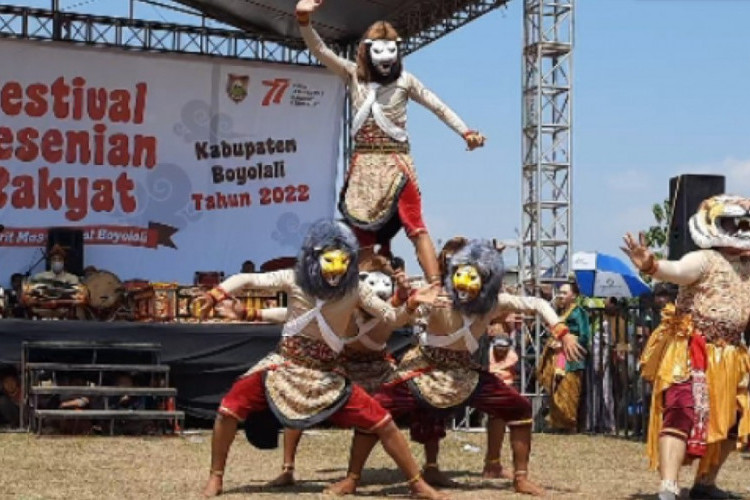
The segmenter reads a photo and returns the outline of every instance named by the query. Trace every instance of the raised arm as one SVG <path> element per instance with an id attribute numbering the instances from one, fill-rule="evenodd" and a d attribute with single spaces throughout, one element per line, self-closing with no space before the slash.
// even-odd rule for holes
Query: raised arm
<path id="1" fill-rule="evenodd" d="M 356 71 L 356 63 L 348 60 L 337 55 L 328 47 L 325 44 L 318 34 L 312 27 L 310 21 L 311 14 L 319 5 L 319 3 L 313 2 L 299 2 L 297 6 L 297 17 L 301 34 L 309 50 L 321 63 L 348 83 L 352 74 Z"/>
<path id="2" fill-rule="evenodd" d="M 498 302 L 496 307 L 491 314 L 493 318 L 499 316 L 513 312 L 518 312 L 528 314 L 539 314 L 547 325 L 548 327 L 552 328 L 561 323 L 560 319 L 547 301 L 536 297 L 531 297 L 519 296 L 501 292 L 498 296 Z"/>
<path id="3" fill-rule="evenodd" d="M 373 316 L 379 319 L 383 322 L 396 328 L 409 322 L 416 311 L 416 305 L 411 309 L 407 306 L 408 301 L 398 307 L 394 307 L 389 303 L 379 298 L 367 284 L 361 282 L 358 289 L 359 297 L 359 306 Z"/>
<path id="4" fill-rule="evenodd" d="M 283 323 L 286 321 L 287 313 L 287 308 L 283 307 L 272 308 L 260 309 L 258 312 L 259 317 L 259 321 L 263 321 L 273 323 Z"/>
<path id="5" fill-rule="evenodd" d="M 662 260 L 656 261 L 656 268 L 652 276 L 659 281 L 665 281 L 684 286 L 692 284 L 696 282 L 706 273 L 708 265 L 708 259 L 705 251 L 694 251 L 684 255 L 679 261 Z"/>
<path id="6" fill-rule="evenodd" d="M 234 292 L 246 287 L 270 291 L 283 291 L 288 292 L 290 288 L 295 282 L 295 275 L 293 270 L 282 270 L 266 273 L 242 273 L 234 275 L 224 280 L 221 284 L 207 292 L 197 301 L 195 314 L 201 318 L 205 318 L 211 310 L 219 304 L 229 299 Z M 251 321 L 261 319 L 249 316 L 249 312 L 240 303 L 237 309 L 232 306 L 230 314 L 238 319 L 247 319 Z"/>
<path id="7" fill-rule="evenodd" d="M 580 345 L 574 336 L 568 335 L 570 332 L 567 326 L 554 311 L 547 301 L 536 297 L 525 297 L 504 293 L 498 294 L 498 303 L 494 311 L 490 313 L 493 317 L 498 316 L 504 312 L 513 311 L 529 314 L 539 314 L 550 329 L 553 336 L 562 342 L 566 356 L 569 360 L 576 361 L 583 359 L 586 350 Z"/>
<path id="8" fill-rule="evenodd" d="M 235 292 L 243 288 L 249 288 L 272 291 L 288 291 L 289 287 L 294 284 L 295 280 L 294 271 L 289 269 L 264 273 L 241 273 L 233 275 L 222 282 L 217 288 L 230 295 Z"/>
<path id="9" fill-rule="evenodd" d="M 670 282 L 682 286 L 690 285 L 698 281 L 706 273 L 708 266 L 707 252 L 699 250 L 684 255 L 679 261 L 658 260 L 647 246 L 644 233 L 640 233 L 637 240 L 628 232 L 624 238 L 625 247 L 621 249 L 627 254 L 634 265 L 642 272 L 652 276 L 658 280 Z"/>
<path id="10" fill-rule="evenodd" d="M 425 87 L 414 75 L 407 73 L 408 94 L 410 98 L 422 105 L 431 111 L 447 125 L 457 133 L 464 138 L 471 132 L 467 126 L 459 116 L 437 97 L 438 96 Z"/>

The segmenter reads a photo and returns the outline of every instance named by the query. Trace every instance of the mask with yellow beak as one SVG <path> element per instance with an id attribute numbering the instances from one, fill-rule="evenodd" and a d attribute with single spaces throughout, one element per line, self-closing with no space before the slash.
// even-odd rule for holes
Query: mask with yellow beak
<path id="1" fill-rule="evenodd" d="M 342 278 L 345 276 L 350 264 L 350 256 L 346 251 L 336 248 L 329 248 L 322 251 L 319 258 L 320 270 L 321 274 L 326 282 L 333 287 L 338 286 Z"/>
<path id="2" fill-rule="evenodd" d="M 468 302 L 474 300 L 480 293 L 482 286 L 482 279 L 477 269 L 471 265 L 462 265 L 455 270 L 452 278 L 453 286 L 457 299 L 461 302 Z"/>
<path id="3" fill-rule="evenodd" d="M 502 283 L 504 268 L 501 254 L 490 241 L 480 240 L 472 240 L 454 254 L 450 259 L 444 286 L 451 295 L 454 309 L 469 315 L 479 315 L 487 313 L 495 307 Z"/>
<path id="4" fill-rule="evenodd" d="M 306 237 L 297 260 L 295 271 L 297 283 L 304 292 L 311 296 L 324 300 L 330 300 L 340 298 L 356 289 L 358 285 L 358 246 L 356 238 L 350 229 L 343 224 L 328 220 L 322 220 L 312 225 Z"/>

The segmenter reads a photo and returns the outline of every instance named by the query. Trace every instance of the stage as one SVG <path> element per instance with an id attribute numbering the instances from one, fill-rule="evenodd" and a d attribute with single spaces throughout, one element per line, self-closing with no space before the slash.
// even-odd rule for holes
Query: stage
<path id="1" fill-rule="evenodd" d="M 37 321 L 8 319 L 0 321 L 0 364 L 20 367 L 23 341 L 149 342 L 162 344 L 161 362 L 170 366 L 170 386 L 178 388 L 177 409 L 184 411 L 189 419 L 212 420 L 221 398 L 236 378 L 276 347 L 281 333 L 281 325 L 236 323 L 152 323 L 73 321 Z M 389 349 L 396 354 L 402 352 L 411 342 L 411 330 L 394 332 L 389 343 Z"/>

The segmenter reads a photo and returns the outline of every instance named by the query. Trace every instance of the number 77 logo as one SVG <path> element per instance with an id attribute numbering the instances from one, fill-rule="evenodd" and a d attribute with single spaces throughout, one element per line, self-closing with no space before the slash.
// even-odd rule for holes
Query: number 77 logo
<path id="1" fill-rule="evenodd" d="M 275 104 L 279 104 L 289 86 L 289 79 L 285 78 L 279 78 L 272 80 L 262 80 L 263 85 L 270 87 L 263 100 L 262 101 L 262 106 L 268 106 L 272 102 Z"/>

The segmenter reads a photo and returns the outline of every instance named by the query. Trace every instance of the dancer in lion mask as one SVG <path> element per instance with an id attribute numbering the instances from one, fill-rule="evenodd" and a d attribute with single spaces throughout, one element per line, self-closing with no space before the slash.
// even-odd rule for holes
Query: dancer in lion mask
<path id="1" fill-rule="evenodd" d="M 339 355 L 344 347 L 347 328 L 355 311 L 360 308 L 383 321 L 396 322 L 406 315 L 414 315 L 420 303 L 429 303 L 437 294 L 437 287 L 427 287 L 411 295 L 404 305 L 395 308 L 378 297 L 358 280 L 357 244 L 354 236 L 346 225 L 322 220 L 312 226 L 303 244 L 295 269 L 258 274 L 250 273 L 237 274 L 227 279 L 202 298 L 204 314 L 212 307 L 231 298 L 231 293 L 244 287 L 286 292 L 288 296 L 287 318 L 277 352 L 270 354 L 237 380 L 220 404 L 213 431 L 210 475 L 204 491 L 205 497 L 221 494 L 226 460 L 240 421 L 246 421 L 246 432 L 252 443 L 277 439 L 279 427 L 305 429 L 326 420 L 341 427 L 354 427 L 374 433 L 407 477 L 412 494 L 420 498 L 437 499 L 445 498 L 425 482 L 403 436 L 396 427 L 389 413 L 360 387 L 353 383 L 342 373 Z M 260 422 L 277 424 L 261 428 Z M 269 418 L 259 419 L 265 413 Z"/>

